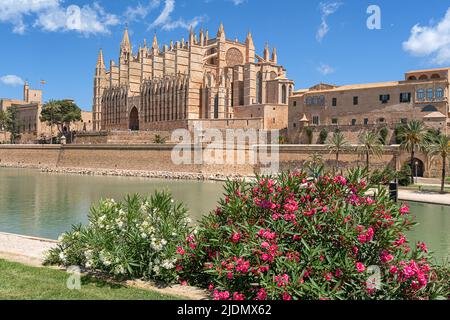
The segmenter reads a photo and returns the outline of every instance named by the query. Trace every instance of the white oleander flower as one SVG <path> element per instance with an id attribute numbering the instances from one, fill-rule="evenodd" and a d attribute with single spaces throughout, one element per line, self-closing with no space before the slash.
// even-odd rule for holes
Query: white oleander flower
<path id="1" fill-rule="evenodd" d="M 164 239 L 161 240 L 161 245 L 164 246 L 167 244 L 167 241 Z"/>
<path id="2" fill-rule="evenodd" d="M 65 256 L 64 252 L 62 252 L 59 254 L 59 259 L 60 257 L 61 261 L 65 262 L 66 258 L 66 254 Z"/>
<path id="3" fill-rule="evenodd" d="M 143 233 L 141 235 L 142 238 L 146 239 L 147 238 L 147 234 Z"/>

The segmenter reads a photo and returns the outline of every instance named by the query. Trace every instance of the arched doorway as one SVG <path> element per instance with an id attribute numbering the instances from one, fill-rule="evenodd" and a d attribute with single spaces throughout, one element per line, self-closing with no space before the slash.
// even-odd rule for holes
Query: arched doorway
<path id="1" fill-rule="evenodd" d="M 424 162 L 419 159 L 415 158 L 412 166 L 410 161 L 408 161 L 408 165 L 412 168 L 414 177 L 424 177 L 424 173 L 425 169 Z"/>
<path id="2" fill-rule="evenodd" d="M 139 129 L 139 116 L 138 111 L 136 107 L 133 107 L 130 113 L 129 120 L 129 129 L 133 131 L 138 131 Z"/>

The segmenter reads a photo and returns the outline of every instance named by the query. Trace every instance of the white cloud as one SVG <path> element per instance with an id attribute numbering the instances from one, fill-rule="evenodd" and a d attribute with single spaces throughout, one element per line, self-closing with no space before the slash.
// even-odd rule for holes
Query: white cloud
<path id="1" fill-rule="evenodd" d="M 321 23 L 318 29 L 316 34 L 316 38 L 318 42 L 321 42 L 326 35 L 329 31 L 329 28 L 327 20 L 329 16 L 335 13 L 339 8 L 342 4 L 343 3 L 337 2 L 321 2 L 319 6 L 321 13 Z"/>
<path id="2" fill-rule="evenodd" d="M 8 75 L 0 77 L 0 82 L 4 84 L 5 85 L 12 86 L 16 86 L 23 85 L 24 83 L 23 79 L 18 76 L 14 75 Z"/>
<path id="3" fill-rule="evenodd" d="M 147 5 L 143 5 L 139 3 L 134 7 L 128 6 L 125 11 L 124 15 L 126 20 L 130 22 L 133 21 L 140 20 L 146 18 L 151 11 L 156 8 L 160 5 L 160 0 L 150 0 Z"/>
<path id="4" fill-rule="evenodd" d="M 160 27 L 164 30 L 172 30 L 178 28 L 190 29 L 191 27 L 194 28 L 205 19 L 201 16 L 197 16 L 187 21 L 182 18 L 176 19 L 178 20 L 173 20 L 171 16 L 175 9 L 175 0 L 165 0 L 164 7 L 162 11 L 159 15 L 149 27 L 149 29 Z"/>
<path id="5" fill-rule="evenodd" d="M 230 0 L 232 1 L 234 5 L 239 5 L 245 2 L 247 0 Z"/>
<path id="6" fill-rule="evenodd" d="M 119 19 L 116 15 L 108 13 L 96 2 L 91 5 L 85 5 L 81 7 L 74 5 L 62 6 L 62 0 L 0 0 L 0 22 L 13 24 L 13 32 L 23 34 L 27 28 L 26 17 L 34 17 L 33 27 L 40 28 L 46 31 L 76 31 L 87 35 L 98 33 L 109 33 L 109 27 L 115 25 L 119 24 Z"/>
<path id="7" fill-rule="evenodd" d="M 331 74 L 335 72 L 335 69 L 332 67 L 326 64 L 324 64 L 322 63 L 317 69 L 317 71 L 324 75 L 328 75 Z"/>
<path id="8" fill-rule="evenodd" d="M 413 55 L 421 57 L 431 57 L 433 63 L 441 65 L 450 63 L 450 8 L 448 8 L 445 17 L 435 25 L 423 26 L 417 24 L 411 29 L 411 33 L 409 39 L 403 43 L 403 49 Z"/>

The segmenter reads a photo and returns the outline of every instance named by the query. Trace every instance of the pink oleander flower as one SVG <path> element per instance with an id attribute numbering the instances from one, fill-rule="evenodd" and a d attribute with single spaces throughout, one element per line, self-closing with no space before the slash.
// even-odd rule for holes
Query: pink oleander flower
<path id="1" fill-rule="evenodd" d="M 269 248 L 270 246 L 271 245 L 267 242 L 263 242 L 261 245 L 262 248 L 265 249 Z"/>
<path id="2" fill-rule="evenodd" d="M 278 287 L 284 287 L 289 284 L 289 276 L 286 274 L 285 274 L 281 276 L 275 276 L 275 282 L 276 282 Z"/>
<path id="3" fill-rule="evenodd" d="M 400 214 L 403 215 L 409 214 L 410 210 L 410 209 L 407 205 L 403 205 L 400 209 Z"/>
<path id="4" fill-rule="evenodd" d="M 267 293 L 265 289 L 263 288 L 262 288 L 258 291 L 257 296 L 257 300 L 266 300 L 267 298 Z"/>
<path id="5" fill-rule="evenodd" d="M 364 272 L 366 269 L 366 267 L 364 266 L 365 265 L 359 262 L 357 262 L 356 265 L 357 271 L 360 273 Z"/>
<path id="6" fill-rule="evenodd" d="M 285 292 L 284 294 L 283 292 L 283 299 L 284 301 L 288 301 L 292 300 L 292 298 L 289 294 Z"/>
<path id="7" fill-rule="evenodd" d="M 217 290 L 215 290 L 213 294 L 213 299 L 216 300 L 228 300 L 230 297 L 230 293 L 227 291 L 221 292 Z"/>
<path id="8" fill-rule="evenodd" d="M 233 233 L 231 237 L 231 241 L 234 243 L 238 243 L 239 242 L 241 238 L 241 234 L 239 233 Z"/>
<path id="9" fill-rule="evenodd" d="M 426 253 L 428 253 L 428 249 L 425 243 L 423 242 L 419 242 L 417 245 L 417 249 L 418 249 Z"/>
<path id="10" fill-rule="evenodd" d="M 344 186 L 347 185 L 347 181 L 344 177 L 340 176 L 336 176 L 338 177 L 335 177 L 333 181 L 336 183 L 339 183 Z"/>
<path id="11" fill-rule="evenodd" d="M 214 290 L 214 284 L 211 283 L 208 287 L 209 292 L 210 291 Z"/>
<path id="12" fill-rule="evenodd" d="M 242 294 L 237 293 L 239 292 L 234 292 L 233 295 L 233 300 L 237 301 L 241 301 L 245 300 L 245 296 Z"/>
<path id="13" fill-rule="evenodd" d="M 187 286 L 188 284 L 186 280 L 181 280 L 183 281 L 180 281 L 181 286 Z"/>
<path id="14" fill-rule="evenodd" d="M 360 234 L 358 237 L 358 241 L 361 243 L 366 243 L 367 241 L 367 236 L 364 234 Z"/>
<path id="15" fill-rule="evenodd" d="M 335 272 L 335 276 L 338 278 L 340 278 L 343 274 L 342 270 L 341 269 L 337 269 Z"/>
<path id="16" fill-rule="evenodd" d="M 386 263 L 392 261 L 394 258 L 395 257 L 391 254 L 390 254 L 385 250 L 380 254 L 380 258 L 383 263 Z"/>
<path id="17" fill-rule="evenodd" d="M 397 273 L 398 271 L 398 267 L 393 265 L 391 267 L 390 265 L 390 269 L 389 272 L 393 275 Z"/>
<path id="18" fill-rule="evenodd" d="M 227 275 L 227 279 L 232 280 L 233 278 L 233 273 L 232 272 L 228 272 Z"/>
<path id="19" fill-rule="evenodd" d="M 177 249 L 177 253 L 181 255 L 184 255 L 185 254 L 185 250 L 180 246 L 178 246 Z"/>

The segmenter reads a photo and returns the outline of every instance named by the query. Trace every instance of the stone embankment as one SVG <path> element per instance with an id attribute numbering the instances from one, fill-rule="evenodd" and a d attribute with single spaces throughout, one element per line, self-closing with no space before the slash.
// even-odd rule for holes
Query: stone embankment
<path id="1" fill-rule="evenodd" d="M 193 180 L 204 181 L 208 180 L 213 181 L 240 180 L 245 178 L 250 179 L 255 178 L 251 176 L 244 176 L 236 174 L 234 175 L 224 175 L 219 173 L 215 174 L 205 173 L 176 172 L 160 171 L 123 170 L 117 169 L 104 169 L 82 168 L 59 168 L 45 166 L 25 164 L 0 164 L 0 167 L 9 168 L 22 168 L 37 169 L 44 173 L 65 174 L 71 174 L 95 176 L 110 176 L 133 177 L 159 179 L 184 180 Z"/>

